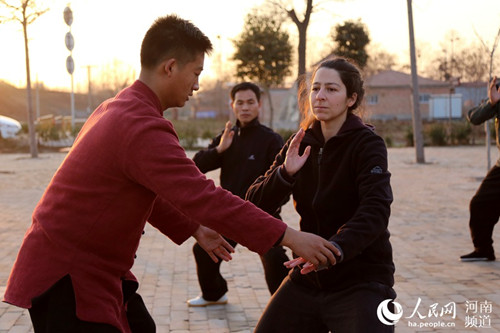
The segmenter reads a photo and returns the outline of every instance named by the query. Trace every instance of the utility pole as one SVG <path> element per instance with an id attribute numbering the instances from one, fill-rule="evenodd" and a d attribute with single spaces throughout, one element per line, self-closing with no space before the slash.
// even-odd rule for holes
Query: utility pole
<path id="1" fill-rule="evenodd" d="M 419 95 L 418 78 L 416 60 L 416 52 L 415 48 L 413 24 L 412 7 L 412 0 L 407 0 L 408 11 L 409 33 L 410 51 L 411 73 L 412 79 L 413 101 L 413 134 L 414 144 L 416 151 L 416 163 L 425 163 L 422 129 L 422 124 L 420 112 L 419 107 Z"/>
<path id="2" fill-rule="evenodd" d="M 88 85 L 88 99 L 87 114 L 91 115 L 90 114 L 93 110 L 92 90 L 91 81 L 91 68 L 94 67 L 90 65 L 86 65 L 87 69 Z"/>

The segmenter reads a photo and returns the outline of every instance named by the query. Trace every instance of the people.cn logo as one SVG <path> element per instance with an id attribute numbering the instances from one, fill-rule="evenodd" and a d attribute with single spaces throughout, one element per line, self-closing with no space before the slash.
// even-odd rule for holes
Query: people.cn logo
<path id="1" fill-rule="evenodd" d="M 390 299 L 386 299 L 380 303 L 377 309 L 377 314 L 378 318 L 383 324 L 391 326 L 395 325 L 399 320 L 403 314 L 402 306 L 400 304 Z M 391 300 L 394 306 L 394 314 L 389 308 L 389 304 Z"/>

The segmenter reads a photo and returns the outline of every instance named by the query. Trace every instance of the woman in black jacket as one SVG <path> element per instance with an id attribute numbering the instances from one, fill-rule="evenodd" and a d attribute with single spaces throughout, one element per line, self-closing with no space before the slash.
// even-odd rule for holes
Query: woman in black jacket
<path id="1" fill-rule="evenodd" d="M 392 287 L 394 283 L 394 267 L 388 228 L 392 195 L 387 159 L 387 150 L 383 140 L 353 112 L 361 103 L 364 94 L 363 81 L 357 67 L 343 58 L 337 58 L 320 64 L 314 72 L 306 93 L 298 96 L 308 96 L 307 107 L 302 110 L 305 116 L 298 133 L 286 143 L 265 175 L 258 178 L 247 192 L 247 199 L 272 214 L 292 193 L 296 209 L 301 218 L 300 230 L 318 234 L 331 242 L 338 248 L 336 264 L 328 267 L 315 267 L 301 258 L 297 258 L 289 262 L 287 266 L 293 269 L 270 301 L 254 332 L 331 332 L 340 333 L 393 332 L 395 320 L 401 312 L 384 317 L 388 311 L 393 311 L 393 300 L 396 296 Z"/>

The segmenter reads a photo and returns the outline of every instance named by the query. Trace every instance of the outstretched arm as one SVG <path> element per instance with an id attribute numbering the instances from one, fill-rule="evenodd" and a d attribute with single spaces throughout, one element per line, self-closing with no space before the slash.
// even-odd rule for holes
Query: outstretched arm
<path id="1" fill-rule="evenodd" d="M 225 261 L 228 261 L 232 259 L 230 253 L 234 253 L 234 249 L 219 233 L 201 225 L 195 232 L 193 236 L 197 241 L 200 246 L 204 249 L 215 263 L 218 263 L 219 258 Z"/>
<path id="2" fill-rule="evenodd" d="M 317 235 L 310 233 L 298 231 L 292 228 L 288 227 L 280 244 L 281 245 L 288 247 L 296 254 L 304 259 L 304 261 L 310 262 L 313 266 L 317 267 L 322 266 L 335 265 L 336 261 L 335 256 L 341 257 L 341 251 L 327 240 Z"/>

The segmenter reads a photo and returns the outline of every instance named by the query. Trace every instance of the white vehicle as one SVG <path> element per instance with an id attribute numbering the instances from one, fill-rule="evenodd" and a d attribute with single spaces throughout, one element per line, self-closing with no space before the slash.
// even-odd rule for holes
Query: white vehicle
<path id="1" fill-rule="evenodd" d="M 17 120 L 4 116 L 0 115 L 0 136 L 3 138 L 14 138 L 21 129 L 21 124 Z"/>

